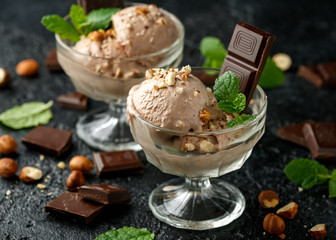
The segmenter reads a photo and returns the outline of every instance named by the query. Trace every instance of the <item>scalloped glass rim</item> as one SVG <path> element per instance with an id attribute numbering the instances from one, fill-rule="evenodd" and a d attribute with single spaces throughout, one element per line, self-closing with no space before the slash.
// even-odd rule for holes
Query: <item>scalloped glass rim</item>
<path id="1" fill-rule="evenodd" d="M 161 8 L 160 9 L 161 11 L 173 19 L 179 31 L 179 34 L 177 38 L 171 45 L 156 52 L 140 56 L 136 56 L 128 58 L 109 58 L 99 57 L 93 56 L 79 52 L 73 49 L 66 44 L 65 41 L 67 41 L 71 42 L 71 41 L 63 39 L 61 39 L 59 35 L 55 33 L 55 38 L 58 43 L 65 49 L 75 54 L 90 58 L 96 59 L 111 60 L 138 60 L 156 56 L 167 52 L 179 45 L 184 39 L 185 34 L 185 30 L 183 25 L 181 21 L 173 14 Z M 147 5 L 149 4 L 139 3 L 128 2 L 125 4 L 133 6 L 140 6 Z M 68 14 L 64 19 L 69 19 L 69 18 Z"/>
<path id="2" fill-rule="evenodd" d="M 178 134 L 197 135 L 209 135 L 226 133 L 233 132 L 242 128 L 246 128 L 259 121 L 259 119 L 263 117 L 267 108 L 267 97 L 265 93 L 262 88 L 258 85 L 255 91 L 259 91 L 261 93 L 261 97 L 263 100 L 263 105 L 260 111 L 256 114 L 256 118 L 252 121 L 251 121 L 244 125 L 240 125 L 230 128 L 218 131 L 216 131 L 210 132 L 212 131 L 204 132 L 191 132 L 175 130 L 160 127 L 149 122 L 144 119 L 137 114 L 136 117 L 145 124 L 162 131 Z M 193 70 L 198 70 L 196 69 L 203 70 L 208 70 L 219 71 L 219 69 L 212 68 L 198 67 L 192 67 Z"/>

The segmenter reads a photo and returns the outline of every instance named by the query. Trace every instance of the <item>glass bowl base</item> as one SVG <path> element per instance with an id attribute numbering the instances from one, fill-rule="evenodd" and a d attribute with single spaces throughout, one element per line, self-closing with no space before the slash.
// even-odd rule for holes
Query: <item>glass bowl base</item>
<path id="1" fill-rule="evenodd" d="M 211 229 L 227 225 L 239 217 L 243 212 L 245 208 L 245 199 L 239 189 L 229 183 L 215 179 L 180 179 L 173 179 L 157 187 L 151 194 L 149 200 L 149 206 L 155 216 L 160 220 L 170 225 L 178 228 L 196 230 L 202 230 Z"/>
<path id="2" fill-rule="evenodd" d="M 79 118 L 79 119 L 76 125 L 76 130 L 78 137 L 90 146 L 94 148 L 98 149 L 102 151 L 113 151 L 132 150 L 137 151 L 141 150 L 141 146 L 134 141 L 123 109 L 117 112 L 111 111 L 111 107 L 110 109 L 100 109 L 100 110 L 91 112 Z"/>

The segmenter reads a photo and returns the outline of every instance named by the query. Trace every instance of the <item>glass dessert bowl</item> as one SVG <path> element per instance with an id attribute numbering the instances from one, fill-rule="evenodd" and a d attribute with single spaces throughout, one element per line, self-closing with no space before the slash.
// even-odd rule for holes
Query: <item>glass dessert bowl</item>
<path id="1" fill-rule="evenodd" d="M 172 14 L 160 8 L 162 13 L 170 18 L 174 23 L 178 31 L 176 39 L 170 45 L 152 53 L 131 57 L 98 57 L 82 53 L 73 49 L 74 44 L 67 40 L 61 39 L 59 35 L 56 35 L 56 43 L 58 60 L 64 71 L 69 76 L 77 91 L 93 99 L 106 102 L 109 106 L 108 109 L 100 109 L 89 113 L 81 117 L 76 124 L 77 135 L 85 142 L 92 147 L 105 151 L 112 151 L 129 149 L 136 150 L 140 150 L 140 146 L 134 142 L 126 117 L 126 98 L 131 87 L 143 81 L 146 69 L 156 67 L 166 68 L 177 67 L 182 60 L 183 55 L 184 33 L 184 28 L 181 22 Z M 141 4 L 129 3 L 128 6 L 137 6 L 142 7 L 147 5 Z M 147 44 L 153 44 L 149 38 Z"/>
<path id="2" fill-rule="evenodd" d="M 239 217 L 245 209 L 245 198 L 238 188 L 221 180 L 213 179 L 240 168 L 251 154 L 253 148 L 264 133 L 267 103 L 267 98 L 263 90 L 258 85 L 246 112 L 257 117 L 245 125 L 240 125 L 232 128 L 215 131 L 200 132 L 180 131 L 164 128 L 154 125 L 133 111 L 128 112 L 128 117 L 133 137 L 142 147 L 149 161 L 163 172 L 181 177 L 162 184 L 152 191 L 149 200 L 149 206 L 155 216 L 162 221 L 179 228 L 198 230 L 210 229 L 226 225 Z M 206 75 L 209 70 L 218 72 L 218 70 L 202 68 L 193 68 L 193 74 L 199 76 Z M 185 151 L 185 148 L 192 147 L 188 142 L 198 147 L 193 151 Z"/>

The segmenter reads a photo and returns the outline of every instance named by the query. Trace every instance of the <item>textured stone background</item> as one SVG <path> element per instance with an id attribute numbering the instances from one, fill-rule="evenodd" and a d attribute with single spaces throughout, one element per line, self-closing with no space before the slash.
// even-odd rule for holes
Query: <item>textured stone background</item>
<path id="1" fill-rule="evenodd" d="M 277 36 L 273 49 L 272 54 L 282 51 L 290 54 L 294 63 L 292 69 L 286 73 L 286 83 L 281 87 L 266 91 L 269 101 L 266 132 L 249 159 L 241 169 L 222 177 L 238 186 L 246 197 L 247 203 L 246 210 L 240 218 L 228 226 L 208 231 L 191 231 L 176 229 L 158 221 L 151 213 L 147 203 L 150 192 L 159 184 L 174 177 L 162 173 L 146 161 L 144 155 L 140 154 L 145 163 L 145 172 L 141 175 L 135 176 L 115 177 L 104 181 L 127 188 L 132 193 L 132 201 L 128 207 L 114 210 L 91 226 L 86 226 L 56 219 L 47 215 L 43 210 L 44 205 L 65 190 L 65 182 L 70 170 L 59 170 L 56 165 L 59 160 L 68 161 L 73 156 L 79 154 L 91 157 L 92 149 L 78 139 L 75 133 L 73 139 L 74 147 L 68 154 L 59 158 L 48 157 L 43 161 L 39 160 L 39 153 L 27 150 L 19 141 L 30 129 L 15 131 L 0 125 L 0 134 L 11 134 L 19 143 L 19 151 L 12 156 L 18 163 L 20 168 L 27 165 L 41 167 L 45 176 L 50 175 L 46 191 L 42 193 L 34 184 L 25 184 L 17 179 L 7 180 L 0 178 L 0 239 L 92 239 L 108 230 L 126 226 L 145 227 L 154 232 L 159 240 L 178 239 L 279 239 L 264 233 L 261 222 L 268 211 L 261 209 L 257 201 L 257 195 L 261 190 L 272 189 L 277 191 L 281 197 L 280 206 L 294 199 L 299 205 L 299 213 L 294 220 L 286 221 L 286 239 L 308 239 L 306 230 L 318 223 L 326 223 L 328 231 L 328 239 L 336 239 L 336 199 L 328 199 L 327 183 L 298 193 L 298 186 L 287 179 L 282 170 L 291 159 L 301 157 L 311 157 L 307 149 L 285 142 L 275 136 L 276 130 L 281 126 L 310 119 L 317 121 L 336 121 L 336 89 L 318 89 L 296 76 L 297 66 L 301 64 L 316 64 L 320 62 L 336 61 L 336 19 L 335 14 L 336 2 L 331 0 L 317 1 L 294 1 L 290 0 L 276 1 L 263 0 L 253 1 L 234 0 L 220 1 L 173 0 L 163 1 L 147 1 L 153 2 L 177 15 L 184 23 L 186 31 L 185 48 L 183 64 L 201 65 L 203 60 L 198 50 L 199 42 L 203 36 L 211 35 L 220 37 L 227 46 L 235 24 L 240 21 L 246 21 L 270 32 Z M 12 76 L 12 83 L 9 88 L 0 90 L 0 113 L 14 105 L 34 100 L 47 101 L 74 89 L 67 76 L 63 73 L 51 74 L 43 66 L 47 51 L 55 45 L 53 35 L 45 30 L 39 21 L 43 15 L 54 13 L 65 15 L 73 1 L 68 0 L 58 1 L 33 0 L 29 1 L 13 0 L 0 0 L 0 66 L 8 69 Z M 52 108 L 54 117 L 48 126 L 75 131 L 75 123 L 82 112 L 62 109 L 56 102 Z M 20 60 L 32 57 L 37 59 L 41 66 L 39 75 L 31 79 L 21 78 L 15 74 L 15 66 Z M 86 183 L 97 183 L 102 181 L 92 172 L 86 179 Z M 89 103 L 89 111 L 105 105 L 100 102 L 91 101 Z M 335 162 L 327 164 L 329 170 L 336 167 Z M 8 189 L 13 192 L 7 199 L 5 194 Z M 51 192 L 51 196 L 46 195 Z"/>

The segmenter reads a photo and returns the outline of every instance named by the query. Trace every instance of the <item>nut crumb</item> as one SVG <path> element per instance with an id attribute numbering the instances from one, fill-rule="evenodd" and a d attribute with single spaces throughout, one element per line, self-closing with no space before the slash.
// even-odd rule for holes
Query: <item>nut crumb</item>
<path id="1" fill-rule="evenodd" d="M 198 91 L 194 91 L 193 95 L 195 96 L 193 97 L 198 97 L 199 96 L 199 92 Z"/>
<path id="2" fill-rule="evenodd" d="M 175 84 L 175 80 L 176 74 L 175 72 L 168 72 L 167 77 L 166 75 L 165 81 L 169 86 L 173 86 Z"/>
<path id="3" fill-rule="evenodd" d="M 185 142 L 184 147 L 185 150 L 190 152 L 191 151 L 195 150 L 196 148 L 194 144 L 190 143 L 186 143 Z"/>
<path id="4" fill-rule="evenodd" d="M 176 87 L 175 92 L 178 94 L 182 94 L 183 92 L 183 88 L 181 87 Z"/>
<path id="5" fill-rule="evenodd" d="M 42 161 L 45 160 L 45 155 L 41 154 L 40 157 L 41 162 Z"/>
<path id="6" fill-rule="evenodd" d="M 176 127 L 177 127 L 179 128 L 184 127 L 184 123 L 180 120 L 179 119 L 176 123 Z"/>
<path id="7" fill-rule="evenodd" d="M 64 162 L 62 161 L 60 161 L 57 165 L 57 167 L 61 169 L 65 169 L 66 166 Z"/>
<path id="8" fill-rule="evenodd" d="M 298 187 L 298 191 L 301 192 L 303 191 L 303 188 L 302 187 Z"/>
<path id="9" fill-rule="evenodd" d="M 200 143 L 200 150 L 203 152 L 215 152 L 217 150 L 214 144 L 211 142 L 207 140 L 202 140 Z"/>
<path id="10" fill-rule="evenodd" d="M 49 192 L 48 191 L 47 196 L 49 196 L 53 195 L 53 192 Z"/>
<path id="11" fill-rule="evenodd" d="M 37 186 L 39 189 L 45 189 L 46 187 L 44 184 L 38 183 Z"/>
<path id="12" fill-rule="evenodd" d="M 164 18 L 159 18 L 155 23 L 160 25 L 163 26 L 167 23 L 166 22 Z"/>
<path id="13" fill-rule="evenodd" d="M 7 190 L 6 192 L 6 196 L 10 196 L 12 192 L 10 191 L 12 190 Z"/>

